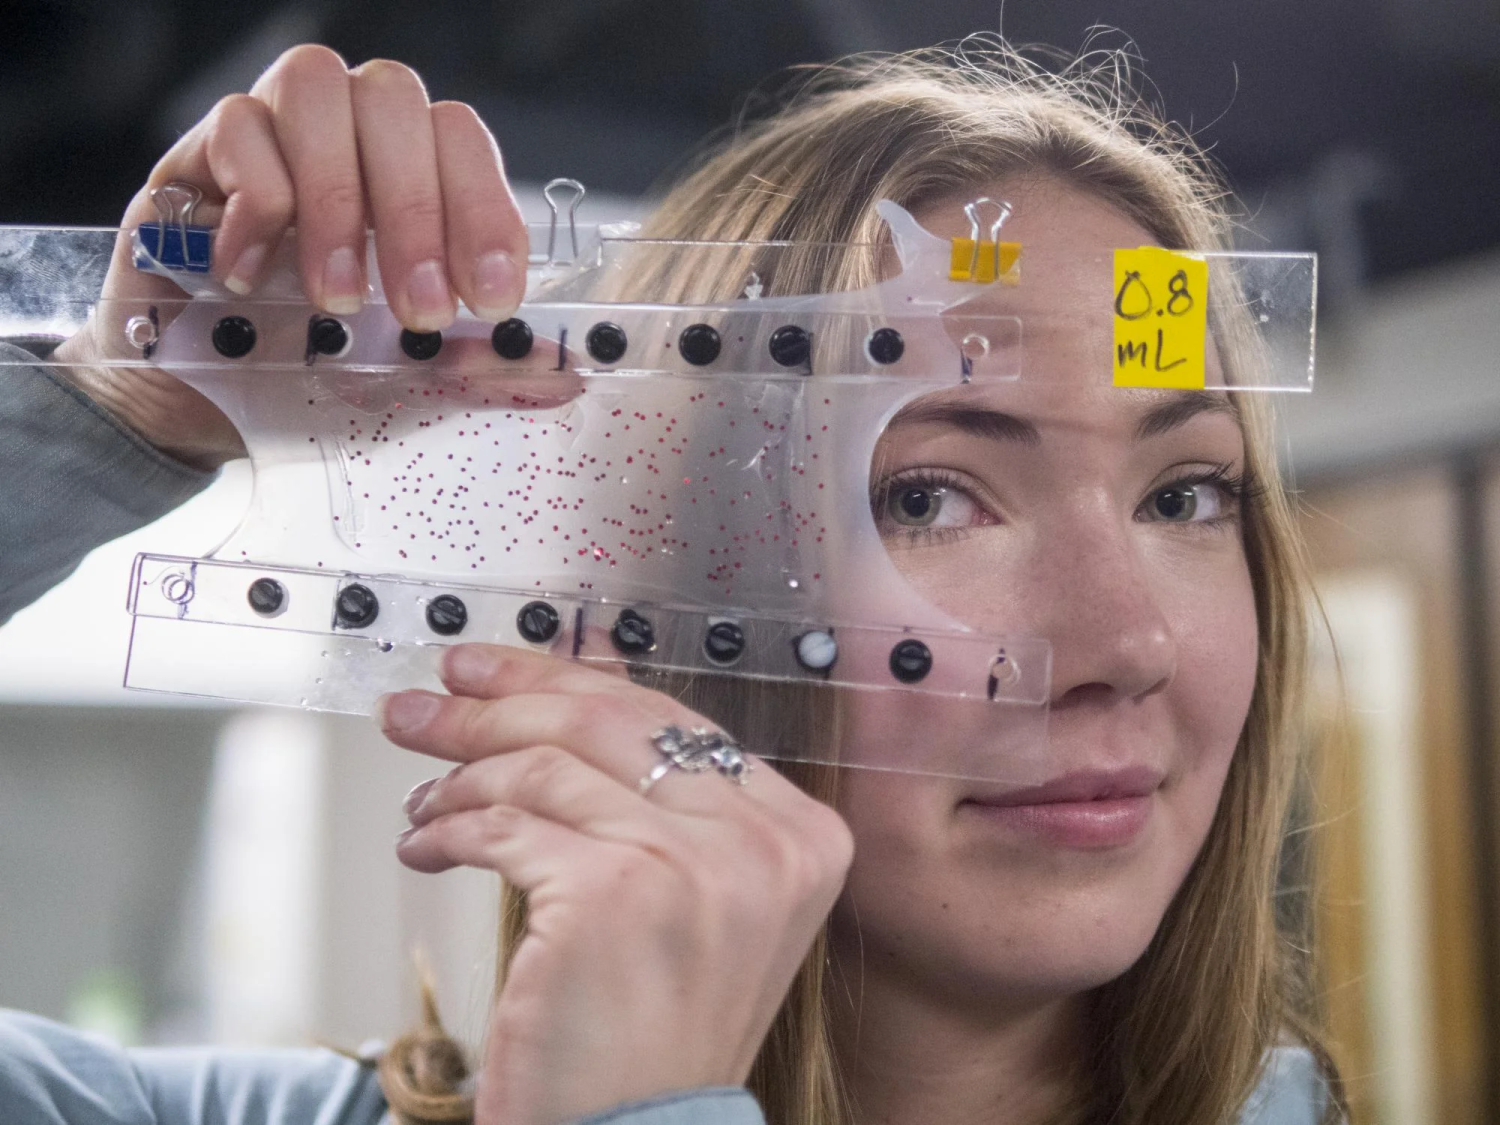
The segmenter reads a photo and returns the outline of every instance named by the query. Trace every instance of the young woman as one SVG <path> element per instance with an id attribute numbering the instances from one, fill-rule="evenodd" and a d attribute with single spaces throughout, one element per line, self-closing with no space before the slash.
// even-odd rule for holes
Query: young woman
<path id="1" fill-rule="evenodd" d="M 583 1119 L 645 1122 L 756 1121 L 837 1125 L 933 1122 L 1306 1123 L 1338 1114 L 1337 1082 L 1302 1002 L 1300 953 L 1277 933 L 1273 891 L 1295 755 L 1304 607 L 1298 543 L 1260 411 L 1235 395 L 1115 390 L 1096 379 L 1108 325 L 1073 265 L 1122 247 L 1225 248 L 1230 226 L 1200 152 L 1130 101 L 1120 58 L 1074 64 L 1059 77 L 994 44 L 830 68 L 778 114 L 731 137 L 667 196 L 648 229 L 659 236 L 879 244 L 875 202 L 889 197 L 942 237 L 968 233 L 961 205 L 983 195 L 1014 205 L 1005 235 L 1025 245 L 1026 387 L 957 388 L 894 420 L 881 442 L 871 510 L 900 571 L 935 604 L 970 621 L 1052 642 L 1051 731 L 1041 783 L 1018 790 L 933 776 L 799 766 L 757 769 L 744 787 L 670 770 L 643 793 L 663 726 L 722 726 L 748 747 L 830 745 L 857 762 L 861 747 L 916 734 L 832 693 L 685 683 L 671 692 L 536 653 L 475 644 L 450 648 L 442 668 L 449 696 L 405 691 L 382 700 L 380 726 L 395 743 L 461 765 L 411 794 L 399 858 L 424 872 L 464 864 L 496 870 L 508 885 L 505 961 L 473 1087 L 435 1023 L 393 1045 L 379 1067 L 384 1097 L 404 1120 L 540 1125 Z M 349 69 L 329 50 L 304 46 L 282 56 L 249 94 L 227 98 L 163 158 L 122 225 L 152 217 L 146 189 L 185 180 L 218 203 L 215 262 L 230 289 L 251 292 L 280 236 L 294 223 L 304 287 L 331 314 L 359 307 L 367 226 L 394 314 L 414 330 L 444 328 L 462 303 L 483 319 L 507 318 L 522 296 L 526 238 L 492 138 L 467 106 L 429 102 L 415 73 L 390 61 Z M 21 1020 L 2 1026 L 13 1058 L 0 1066 L 0 1109 L 5 1119 L 205 1121 L 202 1074 L 231 1063 L 202 1058 L 171 1073 L 79 1045 L 58 1028 Z M 189 474 L 243 453 L 237 433 L 208 402 L 165 374 L 87 367 L 92 341 L 82 335 L 61 346 L 80 391 Z M 242 1121 L 367 1121 L 383 1107 L 370 1081 L 309 1058 L 237 1065 L 231 1087 L 262 1090 L 263 1113 L 231 1098 Z M 865 284 L 892 268 L 885 257 L 852 251 L 800 281 L 826 290 Z M 123 243 L 106 287 L 112 296 L 144 296 L 163 282 L 134 273 Z M 35 1091 L 105 1088 L 75 1115 Z M 139 1109 L 104 1117 L 112 1096 Z"/>

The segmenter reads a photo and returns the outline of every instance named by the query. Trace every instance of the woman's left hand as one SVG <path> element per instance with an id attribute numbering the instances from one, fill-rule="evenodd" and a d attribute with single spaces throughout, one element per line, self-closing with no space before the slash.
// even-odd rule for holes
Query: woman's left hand
<path id="1" fill-rule="evenodd" d="M 483 1125 L 552 1125 L 665 1091 L 743 1083 L 798 967 L 842 887 L 852 855 L 852 837 L 838 814 L 762 765 L 743 787 L 713 773 L 689 774 L 674 768 L 643 796 L 637 783 L 662 760 L 650 737 L 664 726 L 713 726 L 666 696 L 595 668 L 516 648 L 461 644 L 445 653 L 443 679 L 453 696 L 408 691 L 383 698 L 379 718 L 387 736 L 403 747 L 463 763 L 408 802 L 413 827 L 397 844 L 407 866 L 430 873 L 462 864 L 491 869 L 528 894 L 529 924 L 492 1010 L 478 1083 L 475 1120 Z"/>

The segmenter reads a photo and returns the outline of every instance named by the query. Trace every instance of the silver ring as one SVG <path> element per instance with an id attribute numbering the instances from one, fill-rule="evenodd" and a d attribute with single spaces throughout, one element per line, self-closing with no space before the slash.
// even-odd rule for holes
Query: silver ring
<path id="1" fill-rule="evenodd" d="M 739 785 L 745 785 L 752 767 L 739 744 L 722 732 L 696 727 L 689 732 L 675 725 L 668 725 L 651 736 L 653 743 L 663 758 L 638 783 L 638 792 L 644 795 L 662 778 L 674 768 L 697 774 L 712 769 Z"/>

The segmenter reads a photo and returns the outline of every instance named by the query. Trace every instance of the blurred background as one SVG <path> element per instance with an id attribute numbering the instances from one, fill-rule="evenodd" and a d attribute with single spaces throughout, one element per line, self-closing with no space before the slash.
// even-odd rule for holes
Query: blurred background
<path id="1" fill-rule="evenodd" d="M 1500 1123 L 1500 784 L 1500 609 L 1500 7 L 1491 0 L 1308 0 L 1248 4 L 1010 0 L 1002 29 L 1014 40 L 1078 49 L 1096 23 L 1121 28 L 1134 39 L 1162 107 L 1213 150 L 1245 208 L 1244 249 L 1313 249 L 1322 255 L 1317 394 L 1286 404 L 1287 451 L 1350 706 L 1341 707 L 1331 648 L 1321 646 L 1307 740 L 1324 751 L 1301 802 L 1331 881 L 1313 907 L 1322 994 L 1360 1123 Z M 123 597 L 134 552 L 204 554 L 232 529 L 249 493 L 244 465 L 232 465 L 209 492 L 153 527 L 95 552 L 74 577 L 0 629 L 0 1001 L 140 1042 L 358 1043 L 398 1033 L 415 1013 L 411 949 L 425 949 L 456 1029 L 477 1035 L 493 976 L 494 884 L 472 872 L 418 878 L 390 857 L 402 795 L 431 769 L 383 743 L 363 720 L 195 704 L 120 690 L 129 622 Z M 493 127 L 529 211 L 546 179 L 567 174 L 588 184 L 587 217 L 634 217 L 703 136 L 766 103 L 766 82 L 787 67 L 856 51 L 907 49 L 1002 26 L 995 0 L 609 0 L 272 3 L 228 6 L 149 0 L 96 4 L 10 0 L 0 10 L 0 223 L 112 224 L 160 154 L 223 94 L 244 89 L 288 45 L 320 40 L 355 62 L 386 55 L 415 66 L 435 97 L 469 100 Z"/>

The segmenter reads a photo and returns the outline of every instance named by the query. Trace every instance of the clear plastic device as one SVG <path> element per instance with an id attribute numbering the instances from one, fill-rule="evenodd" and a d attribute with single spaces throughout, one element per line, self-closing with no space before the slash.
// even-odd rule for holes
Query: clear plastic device
<path id="1" fill-rule="evenodd" d="M 230 539 L 202 560 L 140 555 L 131 576 L 128 687 L 364 713 L 382 691 L 433 686 L 441 646 L 473 639 L 668 671 L 843 688 L 912 730 L 854 755 L 829 746 L 786 752 L 814 760 L 1023 783 L 1045 777 L 1051 644 L 922 592 L 883 545 L 870 505 L 872 457 L 890 419 L 924 394 L 1110 381 L 1110 361 L 1063 371 L 1032 365 L 1032 333 L 1102 331 L 1117 296 L 1118 259 L 1064 263 L 1101 302 L 1070 325 L 1028 292 L 1025 249 L 983 235 L 975 209 L 971 240 L 936 238 L 893 202 L 880 202 L 890 247 L 644 240 L 626 227 L 533 226 L 527 298 L 513 319 L 497 326 L 464 314 L 444 333 L 403 332 L 384 305 L 372 255 L 368 302 L 356 316 L 330 318 L 307 305 L 285 245 L 268 281 L 248 299 L 223 290 L 206 271 L 210 235 L 190 223 L 192 197 L 161 196 L 162 220 L 133 232 L 136 267 L 174 280 L 182 298 L 130 301 L 97 298 L 114 231 L 0 230 L 0 336 L 65 337 L 92 318 L 108 364 L 165 368 L 223 408 L 245 438 L 256 473 L 250 510 Z M 1206 254 L 1204 389 L 1306 390 L 1310 388 L 1314 265 L 1310 255 Z M 865 283 L 825 293 L 805 283 L 839 268 Z M 942 714 L 968 716 L 940 736 Z"/>

